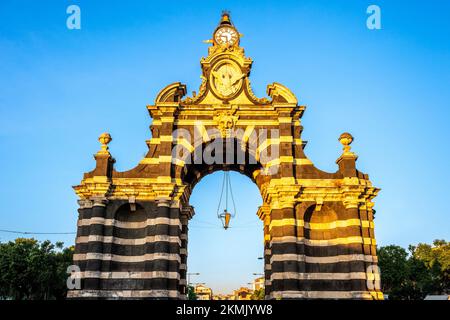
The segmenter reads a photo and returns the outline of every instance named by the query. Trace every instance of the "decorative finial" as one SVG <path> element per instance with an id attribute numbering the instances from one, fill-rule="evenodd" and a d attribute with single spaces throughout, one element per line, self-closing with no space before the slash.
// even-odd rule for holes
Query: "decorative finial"
<path id="1" fill-rule="evenodd" d="M 339 139 L 338 139 L 343 146 L 343 147 L 344 154 L 349 154 L 351 149 L 350 145 L 353 141 L 353 137 L 350 133 L 346 132 L 340 135 Z"/>
<path id="2" fill-rule="evenodd" d="M 221 18 L 220 25 L 233 25 L 231 21 L 230 15 L 230 11 L 227 10 L 223 10 L 222 13 Z"/>
<path id="3" fill-rule="evenodd" d="M 109 155 L 109 149 L 108 145 L 112 140 L 110 134 L 105 132 L 106 133 L 102 133 L 99 137 L 98 140 L 101 144 L 101 150 L 96 154 L 102 154 Z"/>
<path id="4" fill-rule="evenodd" d="M 340 157 L 336 160 L 336 163 L 339 164 L 340 170 L 343 172 L 348 172 L 344 174 L 349 174 L 349 176 L 354 176 L 354 172 L 349 172 L 349 168 L 353 166 L 353 169 L 355 169 L 354 166 L 355 161 L 359 158 L 358 157 L 354 152 L 350 151 L 351 149 L 350 145 L 353 141 L 354 140 L 353 136 L 349 133 L 345 132 L 340 135 L 340 136 L 338 140 L 343 146 L 343 152 Z M 347 160 L 347 164 L 342 167 L 341 165 L 343 160 Z M 354 164 L 352 165 L 348 166 L 349 165 L 348 161 L 349 161 Z"/>

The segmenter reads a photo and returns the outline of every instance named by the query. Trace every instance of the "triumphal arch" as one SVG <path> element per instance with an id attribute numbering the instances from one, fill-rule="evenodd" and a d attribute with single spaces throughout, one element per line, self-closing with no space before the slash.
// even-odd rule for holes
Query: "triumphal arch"
<path id="1" fill-rule="evenodd" d="M 94 155 L 96 166 L 94 170 L 85 174 L 80 184 L 74 187 L 79 199 L 79 214 L 74 261 L 80 270 L 77 275 L 81 280 L 81 288 L 69 291 L 68 298 L 186 299 L 188 225 L 195 212 L 189 201 L 194 186 L 203 177 L 216 170 L 234 170 L 248 176 L 259 188 L 263 201 L 256 214 L 263 221 L 266 299 L 381 299 L 374 232 L 373 199 L 379 190 L 371 185 L 368 175 L 356 169 L 357 156 L 350 148 L 353 137 L 345 132 L 338 138 L 344 149 L 337 161 L 337 172 L 329 173 L 317 169 L 304 153 L 306 141 L 302 140 L 303 127 L 300 120 L 305 109 L 290 90 L 281 84 L 273 83 L 267 86 L 267 97 L 255 97 L 249 79 L 253 60 L 246 57 L 240 43 L 241 35 L 232 23 L 228 13 L 224 13 L 209 42 L 208 55 L 200 60 L 202 81 L 199 90 L 188 95 L 184 84 L 176 82 L 161 90 L 154 103 L 147 108 L 152 119 L 151 138 L 147 140 L 148 152 L 138 165 L 129 171 L 119 172 L 114 169 L 115 160 L 109 150 L 110 135 L 105 133 L 100 136 L 101 149 Z"/>

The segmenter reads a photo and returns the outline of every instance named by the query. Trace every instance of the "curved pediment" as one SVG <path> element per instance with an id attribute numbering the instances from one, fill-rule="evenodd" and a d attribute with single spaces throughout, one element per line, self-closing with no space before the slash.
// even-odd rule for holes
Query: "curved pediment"
<path id="1" fill-rule="evenodd" d="M 186 85 L 179 83 L 181 82 L 176 82 L 167 86 L 159 92 L 158 96 L 156 97 L 155 102 L 156 104 L 161 103 L 176 103 L 181 101 L 182 97 L 184 97 L 186 93 Z"/>
<path id="2" fill-rule="evenodd" d="M 267 94 L 271 97 L 273 102 L 276 103 L 284 103 L 295 104 L 299 103 L 296 97 L 288 88 L 281 84 L 276 82 L 272 84 L 267 86 Z"/>

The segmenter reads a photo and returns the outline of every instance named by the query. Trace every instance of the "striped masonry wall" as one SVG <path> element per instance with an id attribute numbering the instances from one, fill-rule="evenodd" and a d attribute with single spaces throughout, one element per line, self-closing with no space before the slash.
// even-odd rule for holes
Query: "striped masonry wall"
<path id="1" fill-rule="evenodd" d="M 81 290 L 70 290 L 68 298 L 99 299 L 186 299 L 186 286 L 188 230 L 188 221 L 192 214 L 171 206 L 168 201 L 149 202 L 136 204 L 135 210 L 126 200 L 114 200 L 94 199 L 90 201 L 80 201 L 78 228 L 74 258 L 74 264 L 80 266 Z M 382 292 L 368 287 L 368 280 L 379 280 L 379 274 L 367 271 L 368 267 L 377 265 L 373 227 L 373 214 L 366 208 L 345 208 L 337 202 L 318 207 L 310 203 L 300 203 L 293 207 L 271 209 L 264 219 L 264 251 L 266 299 L 379 299 Z"/>
<path id="2" fill-rule="evenodd" d="M 334 207 L 339 207 L 339 216 L 332 208 L 324 205 L 319 211 L 313 204 L 306 208 L 305 204 L 298 205 L 296 210 L 289 208 L 276 209 L 272 210 L 270 228 L 271 239 L 270 244 L 271 287 L 270 298 L 282 298 L 365 299 L 380 298 L 381 292 L 377 292 L 368 288 L 367 280 L 375 280 L 380 275 L 368 274 L 367 267 L 371 265 L 377 265 L 377 260 L 373 235 L 373 224 L 365 215 L 361 221 L 359 209 L 344 209 L 337 202 Z"/>
<path id="3" fill-rule="evenodd" d="M 182 226 L 180 238 L 181 247 L 180 248 L 180 270 L 179 268 L 180 280 L 179 285 L 180 299 L 187 299 L 187 272 L 188 240 L 188 222 L 192 217 L 194 213 L 193 207 L 189 206 L 184 206 L 181 212 L 181 222 Z"/>
<path id="4" fill-rule="evenodd" d="M 269 299 L 270 298 L 271 288 L 271 262 L 270 233 L 269 227 L 270 223 L 270 217 L 269 215 L 265 215 L 263 219 L 264 225 L 263 229 L 264 231 L 264 257 L 263 255 L 264 263 L 264 273 L 265 283 L 264 281 L 265 289 L 265 299 Z"/>
<path id="5" fill-rule="evenodd" d="M 137 208 L 133 211 L 127 201 L 113 201 L 96 200 L 84 202 L 79 210 L 79 218 L 74 260 L 74 264 L 80 266 L 81 290 L 71 290 L 68 294 L 68 298 L 104 298 L 108 299 L 121 298 L 180 299 L 180 273 L 182 245 L 181 237 L 182 233 L 182 227 L 179 208 L 171 208 L 168 201 L 160 201 L 156 204 L 151 202 L 147 203 L 136 204 Z"/>

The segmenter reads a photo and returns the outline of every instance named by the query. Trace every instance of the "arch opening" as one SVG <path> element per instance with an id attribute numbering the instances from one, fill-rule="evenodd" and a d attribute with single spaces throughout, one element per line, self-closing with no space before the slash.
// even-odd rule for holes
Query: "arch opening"
<path id="1" fill-rule="evenodd" d="M 230 170 L 230 176 L 237 209 L 235 218 L 231 221 L 229 229 L 225 230 L 217 217 L 217 211 L 224 208 L 218 208 L 220 190 L 223 176 L 218 167 L 213 173 L 202 176 L 201 181 L 196 186 L 189 201 L 191 205 L 195 207 L 196 214 L 189 222 L 189 235 L 187 263 L 187 284 L 193 287 L 197 284 L 201 284 L 212 289 L 212 293 L 217 297 L 229 299 L 235 290 L 249 289 L 254 290 L 253 281 L 264 274 L 264 262 L 260 259 L 264 254 L 263 238 L 264 238 L 263 224 L 256 214 L 258 207 L 263 203 L 255 182 L 237 170 Z M 199 298 L 205 298 L 201 293 Z M 250 292 L 246 298 L 250 298 Z"/>
<path id="2" fill-rule="evenodd" d="M 255 150 L 250 149 L 248 144 L 237 138 L 217 138 L 200 144 L 190 152 L 186 152 L 186 150 L 182 150 L 180 156 L 186 163 L 183 169 L 177 169 L 175 176 L 183 181 L 187 185 L 189 185 L 191 190 L 194 189 L 195 185 L 204 177 L 217 171 L 228 170 L 238 172 L 246 176 L 259 187 L 255 177 L 257 171 L 263 169 L 261 162 L 257 160 Z"/>

